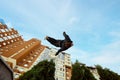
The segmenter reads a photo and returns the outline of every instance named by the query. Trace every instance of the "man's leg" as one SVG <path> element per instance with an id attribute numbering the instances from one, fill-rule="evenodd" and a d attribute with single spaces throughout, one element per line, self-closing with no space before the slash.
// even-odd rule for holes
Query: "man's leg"
<path id="1" fill-rule="evenodd" d="M 61 48 L 62 49 L 59 49 L 55 55 L 56 56 L 61 52 L 65 50 Z"/>
<path id="2" fill-rule="evenodd" d="M 64 32 L 63 31 L 63 36 L 64 36 L 66 41 L 71 41 L 70 37 Z"/>

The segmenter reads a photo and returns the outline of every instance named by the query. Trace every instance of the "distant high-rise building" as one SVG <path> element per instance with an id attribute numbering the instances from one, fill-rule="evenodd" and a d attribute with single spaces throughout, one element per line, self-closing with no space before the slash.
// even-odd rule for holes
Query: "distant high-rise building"
<path id="1" fill-rule="evenodd" d="M 35 65 L 39 62 L 46 59 L 51 60 L 49 59 L 54 59 L 55 65 L 56 63 L 55 79 L 58 80 L 70 80 L 71 76 L 71 64 L 70 55 L 65 53 L 61 54 L 60 54 L 56 57 L 55 58 L 56 49 L 51 48 L 47 47 L 44 45 L 42 45 L 40 40 L 33 38 L 27 41 L 24 41 L 20 34 L 19 35 L 18 31 L 13 28 L 8 28 L 7 25 L 3 24 L 0 21 L 0 56 L 2 56 L 8 64 L 13 70 L 14 72 L 15 78 L 16 78 L 20 77 L 18 76 L 25 72 L 29 70 Z"/>
<path id="2" fill-rule="evenodd" d="M 41 61 L 45 59 L 51 60 L 52 58 L 54 60 L 55 64 L 56 71 L 55 72 L 55 80 L 71 80 L 71 69 L 72 71 L 71 66 L 71 61 L 70 54 L 65 53 L 61 52 L 57 57 L 55 55 L 57 51 L 57 49 L 51 48 L 46 47 L 44 51 L 43 52 L 40 57 L 39 57 L 37 62 Z"/>

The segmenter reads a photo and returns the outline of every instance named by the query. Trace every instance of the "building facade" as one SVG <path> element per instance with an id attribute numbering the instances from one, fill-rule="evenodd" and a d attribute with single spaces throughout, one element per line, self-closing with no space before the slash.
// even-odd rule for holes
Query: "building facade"
<path id="1" fill-rule="evenodd" d="M 94 76 L 96 80 L 100 80 L 100 75 L 99 75 L 96 67 L 87 67 L 93 75 Z"/>
<path id="2" fill-rule="evenodd" d="M 43 52 L 40 56 L 36 62 L 39 62 L 46 59 L 50 60 L 53 59 L 55 63 L 55 67 L 56 71 L 55 72 L 55 80 L 71 80 L 71 69 L 72 71 L 71 67 L 71 63 L 70 54 L 65 53 L 61 52 L 58 56 L 55 56 L 55 55 L 57 51 L 57 49 L 46 47 Z"/>
<path id="3" fill-rule="evenodd" d="M 8 65 L 12 68 L 14 72 L 15 78 L 16 78 L 20 77 L 18 76 L 29 70 L 35 65 L 39 62 L 46 59 L 51 60 L 49 59 L 54 59 L 56 65 L 55 78 L 57 80 L 70 80 L 71 74 L 71 66 L 70 55 L 68 54 L 61 54 L 59 55 L 55 58 L 54 54 L 56 53 L 56 49 L 49 48 L 44 45 L 42 45 L 40 40 L 33 38 L 27 41 L 24 41 L 20 34 L 19 35 L 18 31 L 13 28 L 8 28 L 7 25 L 0 23 L 0 56 L 4 58 Z"/>

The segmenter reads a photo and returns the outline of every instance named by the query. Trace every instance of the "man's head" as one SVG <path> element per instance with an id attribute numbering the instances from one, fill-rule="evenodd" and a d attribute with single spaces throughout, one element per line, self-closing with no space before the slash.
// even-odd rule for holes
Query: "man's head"
<path id="1" fill-rule="evenodd" d="M 72 47 L 74 45 L 72 41 L 71 46 Z"/>
<path id="2" fill-rule="evenodd" d="M 73 46 L 73 42 L 65 42 L 65 47 L 72 47 Z"/>

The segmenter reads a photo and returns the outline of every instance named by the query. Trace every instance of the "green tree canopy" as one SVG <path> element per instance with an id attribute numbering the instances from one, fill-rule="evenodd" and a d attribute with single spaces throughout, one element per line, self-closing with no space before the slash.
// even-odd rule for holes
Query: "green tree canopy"
<path id="1" fill-rule="evenodd" d="M 72 75 L 71 80 L 96 80 L 90 71 L 85 65 L 81 63 L 77 60 L 76 61 L 72 66 Z"/>
<path id="2" fill-rule="evenodd" d="M 120 80 L 120 75 L 119 75 L 116 73 L 112 71 L 107 68 L 105 68 L 103 69 L 100 65 L 96 65 L 96 67 L 100 76 L 100 80 Z"/>
<path id="3" fill-rule="evenodd" d="M 20 76 L 20 80 L 56 80 L 54 79 L 55 67 L 55 63 L 51 60 L 50 62 L 46 60 L 45 60 L 41 62 L 40 62 L 29 71 L 24 74 L 25 75 Z"/>

